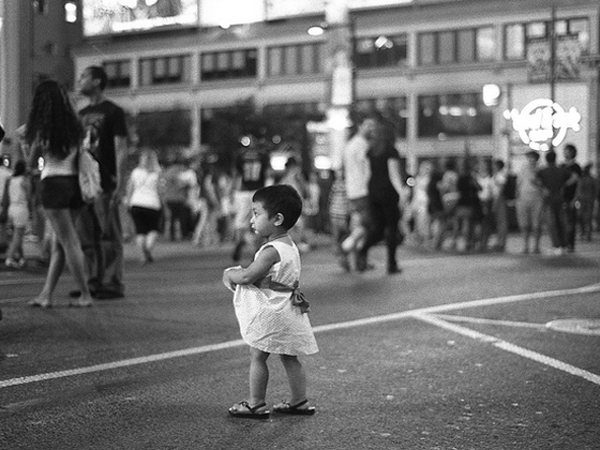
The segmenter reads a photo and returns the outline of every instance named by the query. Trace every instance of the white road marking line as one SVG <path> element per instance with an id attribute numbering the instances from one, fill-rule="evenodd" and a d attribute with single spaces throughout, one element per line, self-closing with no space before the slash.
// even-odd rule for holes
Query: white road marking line
<path id="1" fill-rule="evenodd" d="M 238 347 L 245 345 L 242 339 L 221 343 L 163 353 L 118 361 L 79 368 L 36 375 L 15 378 L 3 381 L 0 381 L 0 389 L 12 386 L 27 384 L 42 381 L 84 374 L 104 371 L 137 365 L 169 359 L 222 350 Z"/>
<path id="2" fill-rule="evenodd" d="M 450 315 L 436 314 L 435 316 L 449 322 L 458 322 L 478 324 L 493 325 L 498 325 L 510 327 L 524 328 L 539 329 L 546 329 L 548 325 L 543 324 L 523 322 L 502 320 L 488 319 L 476 317 L 461 316 L 455 315 Z"/>
<path id="3" fill-rule="evenodd" d="M 441 305 L 396 313 L 318 326 L 314 327 L 314 332 L 318 333 L 395 321 L 411 317 L 436 313 L 453 310 L 531 300 L 596 292 L 600 291 L 600 284 L 577 288 L 517 295 Z M 8 387 L 61 378 L 109 370 L 143 364 L 180 357 L 239 347 L 245 345 L 244 340 L 235 340 L 222 343 L 197 347 L 118 361 L 67 370 L 15 378 L 0 381 L 0 389 Z M 479 333 L 472 331 L 476 337 Z"/>
<path id="4" fill-rule="evenodd" d="M 414 317 L 420 320 L 470 338 L 484 342 L 506 351 L 567 373 L 582 378 L 595 384 L 600 386 L 600 376 L 550 357 L 518 346 L 492 336 L 481 333 L 443 320 L 438 317 L 426 314 L 414 314 Z"/>

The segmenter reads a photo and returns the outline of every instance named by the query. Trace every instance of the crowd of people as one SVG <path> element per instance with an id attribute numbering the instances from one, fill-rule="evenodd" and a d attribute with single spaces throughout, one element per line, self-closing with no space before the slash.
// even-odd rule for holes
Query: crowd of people
<path id="1" fill-rule="evenodd" d="M 448 249 L 468 252 L 505 251 L 510 224 L 519 231 L 522 237 L 522 252 L 538 254 L 543 252 L 541 240 L 543 234 L 548 233 L 551 243 L 550 253 L 559 254 L 574 252 L 577 238 L 591 240 L 596 207 L 599 197 L 599 183 L 592 175 L 592 167 L 590 163 L 582 169 L 576 161 L 577 150 L 571 143 L 564 146 L 564 163 L 557 165 L 557 152 L 551 150 L 544 153 L 544 162 L 540 165 L 541 153 L 532 150 L 525 154 L 526 163 L 513 172 L 500 160 L 474 160 L 468 157 L 463 158 L 459 167 L 452 161 L 448 161 L 441 171 L 429 161 L 422 162 L 414 179 L 412 193 L 407 201 L 401 227 L 411 242 L 437 250 Z"/>
<path id="2" fill-rule="evenodd" d="M 572 144 L 564 147 L 564 163 L 557 165 L 555 151 L 542 153 L 531 151 L 525 155 L 526 163 L 514 171 L 501 160 L 468 157 L 421 161 L 412 177 L 403 173 L 392 127 L 378 116 L 363 118 L 342 153 L 334 155 L 329 187 L 322 191 L 317 171 L 307 171 L 295 155 L 290 155 L 282 172 L 273 171 L 269 154 L 254 144 L 236 151 L 235 167 L 225 171 L 196 159 L 173 158 L 162 165 L 155 150 L 147 149 L 136 152 L 138 163 L 132 171 L 126 171 L 127 133 L 124 111 L 105 97 L 106 75 L 101 67 L 91 66 L 84 70 L 79 79 L 79 92 L 88 99 L 88 106 L 73 114 L 66 91 L 54 81 L 43 82 L 37 88 L 28 122 L 19 131 L 24 157 L 10 168 L 0 164 L 0 196 L 3 205 L 0 216 L 0 245 L 5 244 L 5 265 L 18 270 L 26 264 L 22 241 L 35 222 L 42 255 L 49 267 L 48 286 L 36 304 L 49 305 L 55 280 L 66 262 L 74 272 L 79 264 L 73 245 L 81 247 L 87 289 L 77 288 L 69 294 L 87 305 L 90 298 L 119 298 L 125 295 L 123 276 L 123 242 L 133 240 L 138 248 L 140 263 L 144 265 L 154 262 L 153 250 L 160 236 L 169 241 L 188 240 L 197 247 L 230 242 L 233 247 L 231 259 L 239 263 L 244 252 L 253 252 L 262 244 L 250 226 L 252 195 L 258 189 L 273 184 L 289 184 L 297 190 L 305 206 L 292 234 L 301 251 L 310 251 L 316 231 L 330 234 L 339 265 L 345 270 L 362 272 L 375 267 L 368 257 L 370 247 L 383 240 L 386 248 L 386 268 L 389 275 L 402 272 L 395 253 L 402 242 L 429 249 L 468 252 L 505 251 L 510 228 L 518 227 L 523 239 L 522 253 L 542 253 L 541 237 L 546 232 L 552 243 L 551 253 L 574 252 L 577 235 L 591 240 L 599 189 L 590 164 L 582 169 L 576 162 L 577 150 Z M 87 135 L 100 166 L 103 192 L 93 203 L 52 203 L 49 193 L 64 189 L 76 197 L 76 152 Z M 40 108 L 54 108 L 67 118 L 74 114 L 77 123 L 57 122 L 56 115 L 43 118 Z M 325 210 L 328 214 L 326 227 L 318 219 Z M 11 227 L 11 240 L 7 240 L 7 225 Z M 52 219 L 58 209 L 62 217 Z"/>

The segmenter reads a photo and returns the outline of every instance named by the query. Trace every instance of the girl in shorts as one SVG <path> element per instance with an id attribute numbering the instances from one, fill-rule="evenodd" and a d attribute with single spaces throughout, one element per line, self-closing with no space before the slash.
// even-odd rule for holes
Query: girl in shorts
<path id="1" fill-rule="evenodd" d="M 253 262 L 245 269 L 239 266 L 226 269 L 223 275 L 223 284 L 234 292 L 234 306 L 243 339 L 250 347 L 250 394 L 247 399 L 232 406 L 228 411 L 231 416 L 243 418 L 263 419 L 269 417 L 270 411 L 266 404 L 268 373 L 267 360 L 271 353 L 278 354 L 285 369 L 291 392 L 290 400 L 274 405 L 274 411 L 281 414 L 313 415 L 315 410 L 306 397 L 306 374 L 298 356 L 317 353 L 318 349 L 307 313 L 309 305 L 298 290 L 301 266 L 299 251 L 287 232 L 297 222 L 302 210 L 302 200 L 294 188 L 288 185 L 274 185 L 257 190 L 252 199 L 253 215 L 251 221 L 255 233 L 268 240 L 257 251 Z"/>
<path id="2" fill-rule="evenodd" d="M 75 225 L 80 209 L 83 205 L 77 174 L 77 156 L 79 147 L 83 137 L 83 130 L 64 88 L 55 81 L 47 80 L 37 85 L 25 130 L 24 141 L 30 149 L 30 161 L 36 165 L 39 157 L 43 158 L 44 164 L 41 174 L 41 199 L 44 210 L 53 231 L 52 245 L 48 273 L 41 293 L 29 303 L 31 306 L 47 308 L 52 306 L 52 296 L 66 262 L 82 294 L 69 305 L 77 307 L 87 307 L 92 305 L 92 299 L 87 283 L 83 253 Z"/>

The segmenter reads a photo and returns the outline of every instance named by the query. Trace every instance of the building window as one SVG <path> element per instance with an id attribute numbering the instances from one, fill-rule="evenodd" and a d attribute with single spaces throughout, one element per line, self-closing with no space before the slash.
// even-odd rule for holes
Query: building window
<path id="1" fill-rule="evenodd" d="M 140 60 L 140 85 L 144 86 L 165 84 L 188 83 L 191 81 L 191 55 L 179 55 L 177 56 L 172 56 L 156 58 L 145 58 Z"/>
<path id="2" fill-rule="evenodd" d="M 203 81 L 212 80 L 217 80 L 237 78 L 255 77 L 257 74 L 257 51 L 253 49 L 240 50 L 221 52 L 203 53 L 201 59 L 201 77 Z"/>
<path id="3" fill-rule="evenodd" d="M 281 46 L 268 48 L 268 76 L 275 76 L 300 75 L 307 74 L 322 73 L 321 54 L 322 44 L 301 44 L 303 45 Z"/>
<path id="4" fill-rule="evenodd" d="M 131 83 L 130 72 L 130 60 L 122 60 L 120 61 L 108 61 L 103 64 L 108 79 L 107 83 L 107 87 L 112 88 L 125 87 L 129 87 Z"/>
<path id="5" fill-rule="evenodd" d="M 33 0 L 32 4 L 33 6 L 34 11 L 39 15 L 46 15 L 48 12 L 48 5 L 49 1 L 47 0 Z"/>
<path id="6" fill-rule="evenodd" d="M 361 99 L 356 101 L 354 107 L 354 112 L 357 118 L 376 115 L 381 117 L 393 127 L 395 134 L 397 138 L 406 138 L 407 134 L 407 123 L 409 115 L 407 105 L 407 101 L 406 97 L 393 97 L 391 98 L 369 99 Z"/>
<path id="7" fill-rule="evenodd" d="M 398 36 L 383 36 L 364 38 L 358 39 L 355 44 L 355 53 L 354 57 L 356 66 L 358 68 L 392 67 L 404 65 L 407 61 L 407 35 L 400 35 Z"/>
<path id="8" fill-rule="evenodd" d="M 484 105 L 481 93 L 463 93 L 459 94 L 431 95 L 419 96 L 418 101 L 418 137 L 434 137 L 441 138 L 455 136 L 492 135 L 492 127 L 493 119 L 492 109 Z"/>
<path id="9" fill-rule="evenodd" d="M 495 59 L 496 39 L 493 27 L 481 27 L 476 28 L 453 30 L 447 30 L 436 32 L 419 33 L 418 38 L 419 47 L 418 52 L 418 60 L 420 65 L 440 65 L 486 61 Z"/>
<path id="10" fill-rule="evenodd" d="M 541 39 L 550 38 L 551 32 L 551 26 L 550 21 L 540 21 L 536 22 L 509 24 L 504 27 L 505 46 L 504 51 L 504 57 L 508 60 L 522 60 L 526 58 L 527 48 L 530 42 Z M 576 37 L 583 54 L 589 53 L 589 20 L 586 18 L 572 18 L 570 19 L 562 19 L 555 21 L 554 33 L 557 38 L 566 37 Z"/>

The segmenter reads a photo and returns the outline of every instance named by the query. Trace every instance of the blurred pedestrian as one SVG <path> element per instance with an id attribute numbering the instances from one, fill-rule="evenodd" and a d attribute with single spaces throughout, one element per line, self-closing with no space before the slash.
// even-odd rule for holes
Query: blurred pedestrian
<path id="1" fill-rule="evenodd" d="M 45 282 L 40 294 L 28 304 L 32 306 L 47 308 L 52 305 L 54 291 L 66 263 L 80 290 L 79 299 L 71 301 L 69 305 L 84 307 L 92 305 L 92 300 L 86 277 L 84 255 L 76 228 L 76 224 L 83 202 L 77 176 L 77 157 L 83 136 L 83 130 L 64 88 L 55 81 L 47 80 L 37 86 L 27 122 L 24 138 L 30 148 L 29 165 L 37 165 L 40 155 L 44 160 L 44 166 L 41 173 L 41 199 L 45 214 L 53 230 L 50 262 Z"/>
<path id="2" fill-rule="evenodd" d="M 540 156 L 538 152 L 531 150 L 526 154 L 527 164 L 517 173 L 516 204 L 517 220 L 523 239 L 523 246 L 522 251 L 525 255 L 530 252 L 530 238 L 533 234 L 533 253 L 538 254 L 541 252 L 540 244 L 542 231 L 542 222 L 544 207 L 544 197 L 541 184 L 537 176 L 538 168 L 538 163 Z"/>
<path id="3" fill-rule="evenodd" d="M 453 246 L 458 249 L 458 241 L 461 236 L 465 242 L 462 250 L 469 252 L 474 249 L 476 242 L 476 228 L 481 222 L 483 215 L 479 193 L 481 187 L 472 173 L 470 158 L 466 156 L 463 161 L 463 166 L 458 179 L 457 184 L 458 198 L 453 218 L 454 237 Z"/>
<path id="4" fill-rule="evenodd" d="M 564 155 L 565 161 L 562 167 L 566 168 L 572 176 L 564 187 L 563 192 L 563 205 L 565 221 L 565 232 L 567 252 L 575 252 L 576 232 L 578 217 L 578 211 L 575 202 L 575 198 L 579 179 L 582 175 L 582 169 L 576 161 L 577 151 L 576 147 L 572 144 L 567 144 L 564 148 Z"/>
<path id="5" fill-rule="evenodd" d="M 15 165 L 12 177 L 7 181 L 5 189 L 7 202 L 3 202 L 3 209 L 6 207 L 9 227 L 12 224 L 12 236 L 10 244 L 7 250 L 5 264 L 8 267 L 20 269 L 24 267 L 26 263 L 23 250 L 23 241 L 26 228 L 30 222 L 30 217 L 29 208 L 31 189 L 30 183 L 26 173 L 26 163 L 22 160 L 18 160 Z"/>
<path id="6" fill-rule="evenodd" d="M 412 235 L 412 239 L 416 244 L 421 245 L 427 243 L 431 238 L 431 223 L 429 213 L 429 199 L 427 193 L 433 168 L 432 164 L 428 159 L 420 162 L 417 173 L 414 179 L 413 195 L 410 204 L 408 218 L 412 220 L 413 226 Z"/>
<path id="7" fill-rule="evenodd" d="M 343 170 L 347 196 L 350 207 L 350 234 L 343 243 L 343 250 L 354 255 L 356 270 L 362 272 L 370 268 L 367 252 L 359 252 L 365 242 L 368 231 L 371 226 L 371 213 L 368 195 L 369 191 L 368 186 L 371 175 L 370 165 L 368 155 L 376 125 L 376 119 L 367 116 L 359 125 L 357 131 L 347 144 L 337 163 L 342 165 L 338 169 Z"/>
<path id="8" fill-rule="evenodd" d="M 400 235 L 399 224 L 401 213 L 399 206 L 402 187 L 402 183 L 400 171 L 400 158 L 395 146 L 395 137 L 392 129 L 379 121 L 374 135 L 373 143 L 368 152 L 371 174 L 368 187 L 369 206 L 372 216 L 372 225 L 368 231 L 363 248 L 359 250 L 359 254 L 365 253 L 376 243 L 385 238 L 387 260 L 386 265 L 388 274 L 396 274 L 402 271 L 397 262 L 396 253 Z"/>
<path id="9" fill-rule="evenodd" d="M 349 272 L 351 268 L 347 253 L 343 249 L 342 244 L 350 233 L 350 215 L 349 204 L 346 192 L 345 181 L 343 178 L 343 171 L 336 172 L 332 171 L 334 179 L 331 188 L 329 196 L 329 218 L 331 229 L 331 233 L 334 246 L 334 253 L 337 259 L 339 265 L 345 272 Z"/>
<path id="10" fill-rule="evenodd" d="M 546 222 L 550 236 L 553 248 L 553 253 L 557 255 L 564 254 L 567 250 L 566 218 L 565 218 L 563 190 L 572 178 L 571 172 L 564 167 L 560 167 L 556 165 L 556 154 L 553 150 L 546 152 L 546 166 L 538 171 L 537 176 L 543 191 Z"/>
<path id="11" fill-rule="evenodd" d="M 496 235 L 496 239 L 494 244 L 493 249 L 501 252 L 505 251 L 508 234 L 508 202 L 514 200 L 515 196 L 514 192 L 509 192 L 514 180 L 514 175 L 509 175 L 506 165 L 503 160 L 498 159 L 493 160 L 493 203 L 492 210 Z"/>
<path id="12" fill-rule="evenodd" d="M 190 220 L 191 210 L 189 207 L 189 200 L 193 195 L 190 190 L 197 188 L 197 182 L 191 182 L 191 178 L 185 175 L 185 168 L 182 161 L 178 158 L 171 164 L 167 168 L 164 174 L 165 184 L 165 188 L 164 199 L 167 210 L 167 232 L 171 242 L 186 239 L 190 232 L 191 218 Z"/>
<path id="13" fill-rule="evenodd" d="M 290 156 L 286 162 L 285 166 L 285 170 L 278 184 L 286 184 L 292 186 L 299 194 L 303 200 L 304 204 L 306 204 L 306 200 L 309 194 L 308 184 L 303 172 L 301 164 L 294 156 Z M 303 207 L 303 211 L 292 232 L 292 237 L 297 244 L 301 252 L 306 252 L 310 250 L 310 244 L 308 237 L 306 222 L 306 215 Z"/>
<path id="14" fill-rule="evenodd" d="M 492 173 L 490 161 L 480 160 L 478 164 L 477 172 L 475 176 L 478 183 L 481 188 L 478 193 L 482 211 L 482 216 L 477 237 L 477 249 L 482 252 L 487 251 L 490 238 L 495 230 L 495 216 L 494 212 L 495 194 L 495 185 Z"/>
<path id="15" fill-rule="evenodd" d="M 132 171 L 126 188 L 125 203 L 128 207 L 134 224 L 136 236 L 136 244 L 140 252 L 140 261 L 144 265 L 154 261 L 152 252 L 159 234 L 163 212 L 161 177 L 162 172 L 156 152 L 152 150 L 143 150 L 140 156 L 138 166 Z"/>
<path id="16" fill-rule="evenodd" d="M 581 233 L 581 237 L 589 242 L 592 240 L 593 222 L 593 217 L 595 202 L 600 189 L 597 179 L 592 176 L 592 163 L 585 165 L 582 171 L 582 175 L 578 182 L 575 197 L 575 205 L 578 210 L 578 216 Z"/>
<path id="17" fill-rule="evenodd" d="M 123 235 L 120 212 L 120 203 L 124 195 L 125 183 L 124 163 L 128 153 L 127 146 L 127 137 L 128 133 L 123 109 L 105 97 L 104 91 L 108 80 L 105 70 L 99 66 L 89 66 L 81 74 L 79 80 L 79 91 L 90 103 L 79 112 L 86 134 L 90 136 L 91 152 L 100 164 L 102 193 L 93 203 L 86 205 L 82 211 L 81 225 L 79 230 L 88 269 L 88 283 L 97 299 L 113 299 L 125 297 L 125 286 L 123 276 Z M 76 290 L 70 294 L 74 296 L 80 295 Z"/>
<path id="18" fill-rule="evenodd" d="M 258 238 L 254 234 L 250 228 L 252 197 L 255 191 L 267 185 L 270 174 L 270 160 L 268 155 L 263 149 L 259 148 L 253 143 L 249 147 L 245 147 L 238 153 L 235 165 L 236 171 L 234 179 L 234 209 L 235 213 L 234 222 L 234 247 L 232 255 L 232 260 L 236 262 L 240 261 L 245 245 L 249 244 L 256 249 L 258 248 Z"/>
<path id="19" fill-rule="evenodd" d="M 5 188 L 12 175 L 12 172 L 6 163 L 7 159 L 3 158 L 0 161 L 0 231 L 0 252 L 4 253 L 8 246 L 7 232 L 8 210 L 7 206 L 3 207 L 3 203 Z M 5 201 L 9 201 L 7 197 Z"/>
<path id="20" fill-rule="evenodd" d="M 259 189 L 252 198 L 253 217 L 251 221 L 254 231 L 267 240 L 256 254 L 253 262 L 245 269 L 239 266 L 226 269 L 223 274 L 223 284 L 234 293 L 234 306 L 243 339 L 250 347 L 250 392 L 248 398 L 229 408 L 230 416 L 261 419 L 269 417 L 270 412 L 266 404 L 267 385 L 269 374 L 267 360 L 271 353 L 278 354 L 285 369 L 291 392 L 290 398 L 274 406 L 274 411 L 282 414 L 313 415 L 316 409 L 311 406 L 306 395 L 306 374 L 298 355 L 309 355 L 319 352 L 307 313 L 308 304 L 298 289 L 301 267 L 299 250 L 289 235 L 289 231 L 299 218 L 302 208 L 302 201 L 299 194 L 290 185 L 275 185 Z"/>

